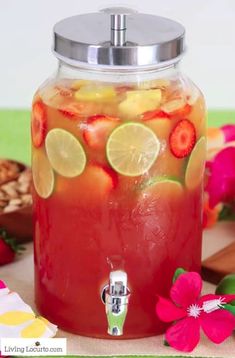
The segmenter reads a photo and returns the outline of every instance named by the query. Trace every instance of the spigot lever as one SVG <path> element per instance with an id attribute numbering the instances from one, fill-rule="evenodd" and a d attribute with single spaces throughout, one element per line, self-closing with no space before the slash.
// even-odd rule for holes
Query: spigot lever
<path id="1" fill-rule="evenodd" d="M 119 336 L 123 334 L 123 328 L 127 314 L 130 295 L 130 292 L 127 286 L 127 276 L 126 272 L 122 271 L 112 271 L 110 274 L 109 285 L 105 287 L 105 306 L 108 323 L 108 334 L 115 336 Z"/>

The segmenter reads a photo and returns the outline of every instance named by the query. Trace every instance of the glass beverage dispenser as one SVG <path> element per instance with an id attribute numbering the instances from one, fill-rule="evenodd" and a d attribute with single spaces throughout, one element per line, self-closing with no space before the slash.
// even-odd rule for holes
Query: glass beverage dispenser
<path id="1" fill-rule="evenodd" d="M 138 13 L 122 8 L 111 8 L 100 12 L 76 16 L 62 20 L 54 26 L 54 53 L 60 62 L 56 73 L 39 88 L 34 97 L 32 112 L 32 162 L 34 185 L 34 214 L 36 302 L 40 312 L 61 328 L 82 335 L 103 338 L 133 338 L 149 336 L 161 333 L 165 328 L 155 315 L 156 294 L 167 295 L 175 268 L 180 267 L 196 271 L 200 270 L 202 226 L 201 202 L 205 151 L 205 106 L 203 96 L 197 87 L 180 72 L 178 64 L 184 51 L 184 28 L 178 23 L 162 17 Z"/>

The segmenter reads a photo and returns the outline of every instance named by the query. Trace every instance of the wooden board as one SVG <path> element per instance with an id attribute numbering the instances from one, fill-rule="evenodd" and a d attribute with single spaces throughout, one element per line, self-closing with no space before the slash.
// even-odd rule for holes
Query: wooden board
<path id="1" fill-rule="evenodd" d="M 203 261 L 202 266 L 202 276 L 204 280 L 211 282 L 215 284 L 218 284 L 221 279 L 228 274 L 233 273 L 235 273 L 235 242 L 234 242 Z"/>

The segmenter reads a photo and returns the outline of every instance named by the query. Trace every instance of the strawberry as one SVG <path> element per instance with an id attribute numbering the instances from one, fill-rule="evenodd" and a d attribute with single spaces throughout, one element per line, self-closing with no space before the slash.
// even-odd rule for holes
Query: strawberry
<path id="1" fill-rule="evenodd" d="M 0 266 L 3 265 L 10 263 L 13 261 L 16 255 L 16 253 L 23 249 L 15 240 L 15 239 L 8 237 L 6 231 L 2 229 L 0 231 Z"/>
<path id="2" fill-rule="evenodd" d="M 124 94 L 128 91 L 133 90 L 134 88 L 133 86 L 123 85 L 125 86 L 120 86 L 116 87 L 116 91 L 118 95 Z"/>
<path id="3" fill-rule="evenodd" d="M 71 89 L 64 87 L 59 86 L 55 86 L 55 89 L 59 91 L 60 96 L 65 97 L 72 97 L 73 95 L 73 91 Z"/>
<path id="4" fill-rule="evenodd" d="M 32 113 L 31 129 L 33 145 L 38 148 L 39 147 L 43 144 L 46 134 L 47 125 L 46 110 L 44 105 L 42 101 L 39 100 L 33 104 Z"/>
<path id="5" fill-rule="evenodd" d="M 105 197 L 107 197 L 112 190 L 115 189 L 118 183 L 118 178 L 117 173 L 107 166 L 95 163 L 91 163 L 86 166 L 85 170 L 80 176 L 73 178 L 69 181 L 65 178 L 61 176 L 58 177 L 57 184 L 57 190 L 63 198 L 63 200 L 71 202 L 75 198 L 79 198 L 79 203 L 86 205 L 97 204 L 103 201 Z"/>
<path id="6" fill-rule="evenodd" d="M 170 115 L 170 117 L 173 117 L 184 118 L 191 112 L 192 106 L 187 103 L 183 106 L 183 107 L 177 110 L 173 111 Z"/>
<path id="7" fill-rule="evenodd" d="M 189 155 L 191 152 L 195 144 L 196 140 L 196 131 L 194 126 L 189 120 L 185 119 L 181 120 L 180 120 L 170 134 L 169 140 L 170 144 L 170 147 L 171 151 L 175 157 L 179 158 L 183 158 Z"/>
<path id="8" fill-rule="evenodd" d="M 158 110 L 149 111 L 145 112 L 142 116 L 142 120 L 146 121 L 154 119 L 158 119 L 158 118 L 162 119 L 166 118 L 166 119 L 170 118 L 170 115 L 162 110 L 156 109 Z"/>
<path id="9" fill-rule="evenodd" d="M 107 139 L 112 130 L 120 123 L 120 119 L 116 117 L 113 117 L 105 115 L 95 115 L 90 117 L 89 117 L 87 121 L 84 125 L 84 128 L 83 137 L 88 146 L 93 149 L 102 149 L 105 147 Z"/>
<path id="10" fill-rule="evenodd" d="M 105 165 L 102 165 L 94 163 L 88 166 L 86 170 L 86 178 L 87 176 L 86 182 L 92 193 L 92 191 L 96 191 L 97 192 L 102 193 L 102 195 L 106 194 L 117 186 L 117 175 L 115 171 L 109 167 Z M 96 183 L 95 185 L 94 187 L 94 183 Z"/>

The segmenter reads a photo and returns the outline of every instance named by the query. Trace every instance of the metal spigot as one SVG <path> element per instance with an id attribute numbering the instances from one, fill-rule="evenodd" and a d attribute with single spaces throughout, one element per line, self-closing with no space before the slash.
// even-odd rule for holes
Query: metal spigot
<path id="1" fill-rule="evenodd" d="M 111 271 L 109 281 L 110 279 L 109 285 L 105 286 L 103 291 L 104 293 L 103 297 L 104 297 L 105 308 L 107 317 L 108 325 L 108 334 L 115 336 L 119 336 L 123 334 L 123 329 L 128 309 L 128 305 L 130 296 L 130 292 L 127 286 L 127 276 L 126 272 L 117 270 L 119 271 Z"/>

